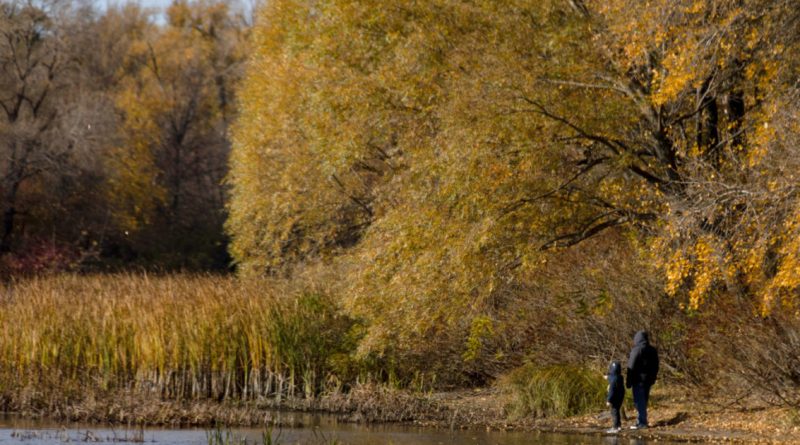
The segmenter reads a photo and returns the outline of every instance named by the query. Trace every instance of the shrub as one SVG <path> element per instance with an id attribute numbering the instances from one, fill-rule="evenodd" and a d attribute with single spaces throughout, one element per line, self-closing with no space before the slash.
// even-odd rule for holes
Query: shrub
<path id="1" fill-rule="evenodd" d="M 526 364 L 510 373 L 502 384 L 511 392 L 515 399 L 506 410 L 512 418 L 530 415 L 537 417 L 557 416 L 562 417 L 574 416 L 598 409 L 603 406 L 607 387 L 605 380 L 600 373 L 584 367 L 569 365 L 558 365 L 541 367 L 531 364 Z"/>

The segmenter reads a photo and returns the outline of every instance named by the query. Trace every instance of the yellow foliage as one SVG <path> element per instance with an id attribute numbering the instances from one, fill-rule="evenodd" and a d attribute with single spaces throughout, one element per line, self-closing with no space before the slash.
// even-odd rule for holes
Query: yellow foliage
<path id="1" fill-rule="evenodd" d="M 792 68 L 780 64 L 784 39 L 775 24 L 783 18 L 779 7 L 757 14 L 769 1 L 751 0 L 740 6 L 724 1 L 622 0 L 576 2 L 506 0 L 494 2 L 399 1 L 390 8 L 375 0 L 274 0 L 262 8 L 247 74 L 241 89 L 241 115 L 233 132 L 228 230 L 233 239 L 232 252 L 243 274 L 292 273 L 318 259 L 342 272 L 342 294 L 347 310 L 369 322 L 368 334 L 360 346 L 361 354 L 383 356 L 412 349 L 421 354 L 460 341 L 459 358 L 474 357 L 484 336 L 502 336 L 502 328 L 474 322 L 491 319 L 519 278 L 544 273 L 560 250 L 615 230 L 630 231 L 630 238 L 647 243 L 663 274 L 666 291 L 699 311 L 718 293 L 752 294 L 761 288 L 775 225 L 753 216 L 769 209 L 776 196 L 788 196 L 786 183 L 768 186 L 778 195 L 763 194 L 764 179 L 757 168 L 778 158 L 777 130 L 763 131 L 785 118 L 773 106 L 788 97 Z M 760 259 L 747 254 L 756 248 Z"/>
<path id="2" fill-rule="evenodd" d="M 206 1 L 176 1 L 168 9 L 168 25 L 160 26 L 151 23 L 132 29 L 118 87 L 115 93 L 115 105 L 123 117 L 119 137 L 120 143 L 111 153 L 107 163 L 110 173 L 108 193 L 110 201 L 115 203 L 114 216 L 124 230 L 135 230 L 148 223 L 158 209 L 162 209 L 182 191 L 174 188 L 189 158 L 207 156 L 218 145 L 224 144 L 225 126 L 236 104 L 225 95 L 231 95 L 237 77 L 233 71 L 244 55 L 244 30 L 231 21 L 226 3 Z"/>

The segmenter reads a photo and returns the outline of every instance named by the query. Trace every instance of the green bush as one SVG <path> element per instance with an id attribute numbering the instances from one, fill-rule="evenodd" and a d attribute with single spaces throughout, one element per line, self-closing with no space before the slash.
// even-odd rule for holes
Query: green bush
<path id="1" fill-rule="evenodd" d="M 528 364 L 514 370 L 509 376 L 504 384 L 515 397 L 507 410 L 511 417 L 520 417 L 530 415 L 541 417 L 555 416 L 564 417 L 577 415 L 592 411 L 604 406 L 607 384 L 602 374 L 584 367 L 572 365 L 559 365 L 543 367 Z"/>

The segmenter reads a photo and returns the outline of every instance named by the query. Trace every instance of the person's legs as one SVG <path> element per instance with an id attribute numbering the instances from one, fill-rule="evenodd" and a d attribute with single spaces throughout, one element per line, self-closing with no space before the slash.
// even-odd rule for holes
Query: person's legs
<path id="1" fill-rule="evenodd" d="M 619 429 L 621 426 L 620 413 L 620 409 L 621 408 L 612 406 L 610 409 L 611 410 L 612 428 Z"/>
<path id="2" fill-rule="evenodd" d="M 649 386 L 642 384 L 637 384 L 632 387 L 634 403 L 638 413 L 638 418 L 637 425 L 640 426 L 648 425 L 647 416 L 647 407 L 649 392 Z"/>

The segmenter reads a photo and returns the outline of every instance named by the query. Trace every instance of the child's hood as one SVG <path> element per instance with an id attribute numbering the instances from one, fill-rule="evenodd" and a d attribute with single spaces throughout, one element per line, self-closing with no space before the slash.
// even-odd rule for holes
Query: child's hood
<path id="1" fill-rule="evenodd" d="M 619 361 L 612 361 L 608 369 L 608 375 L 612 376 L 621 375 L 621 365 Z"/>

